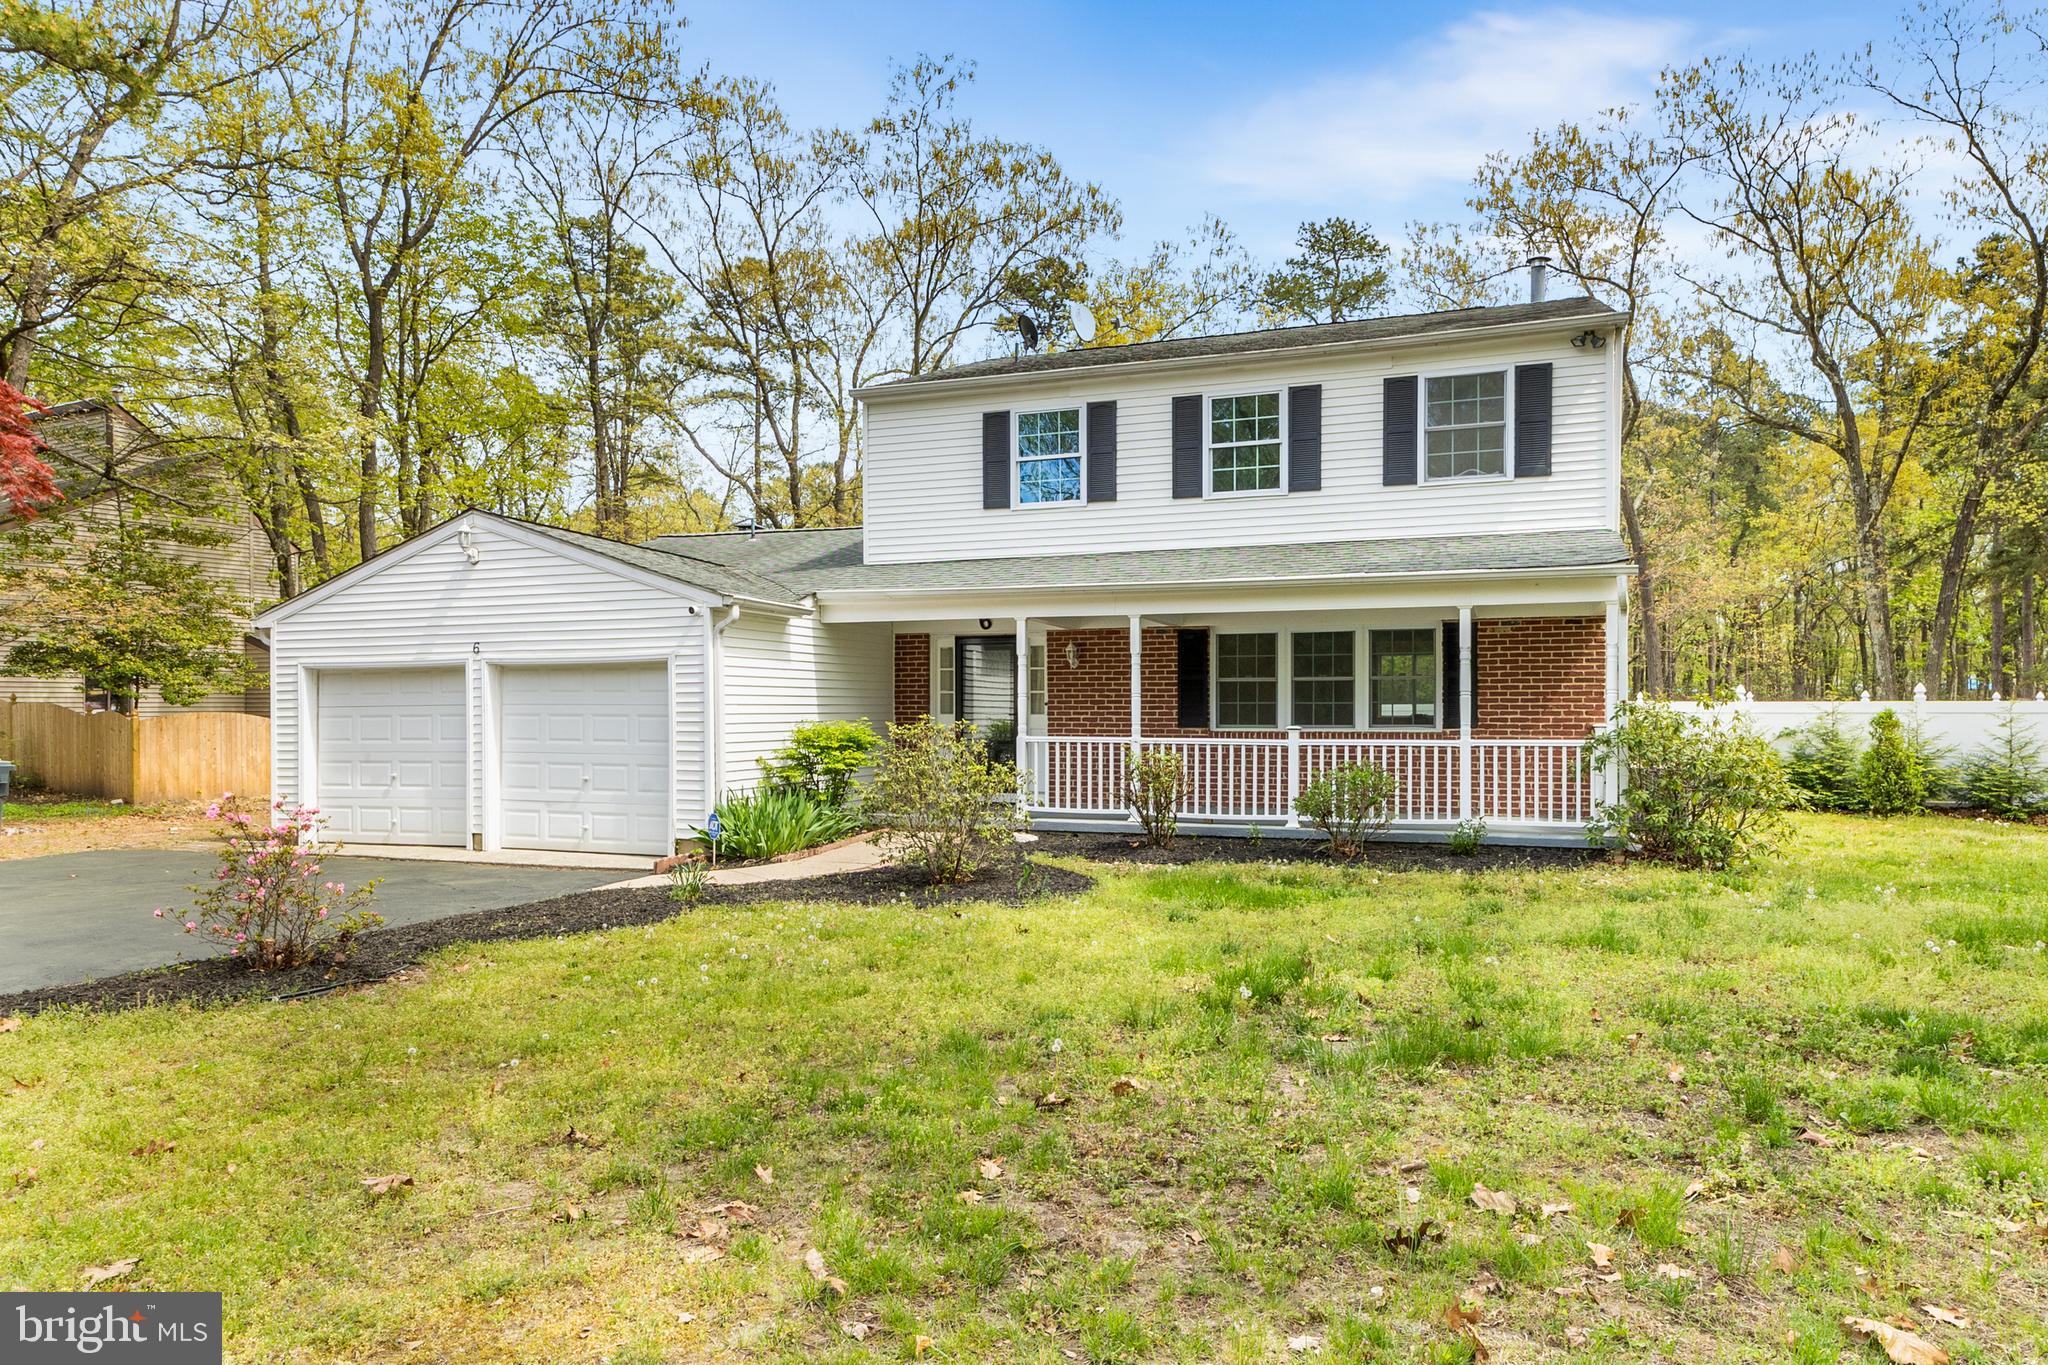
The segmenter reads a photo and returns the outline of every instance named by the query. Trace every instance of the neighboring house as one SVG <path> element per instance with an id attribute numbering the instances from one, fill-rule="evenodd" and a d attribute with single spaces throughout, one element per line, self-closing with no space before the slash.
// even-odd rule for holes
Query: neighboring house
<path id="1" fill-rule="evenodd" d="M 319 805 L 342 840 L 659 853 L 691 834 L 719 795 L 757 781 L 759 760 L 809 718 L 971 719 L 1026 770 L 1024 797 L 1040 827 L 1122 826 L 1124 755 L 1138 741 L 1182 753 L 1190 779 L 1184 828 L 1296 832 L 1290 798 L 1317 770 L 1368 759 L 1399 775 L 1398 833 L 1436 838 L 1469 815 L 1506 840 L 1578 842 L 1598 791 L 1578 749 L 1619 698 L 1628 558 L 1618 532 L 1619 313 L 1579 298 L 972 363 L 866 390 L 866 528 L 666 537 L 635 547 L 471 511 L 262 616 L 272 647 L 276 794 Z"/>
<path id="2" fill-rule="evenodd" d="M 166 544 L 165 553 L 228 585 L 252 622 L 256 611 L 277 596 L 266 538 L 235 483 L 218 466 L 195 453 L 170 450 L 147 425 L 117 402 L 96 399 L 61 403 L 34 417 L 36 429 L 49 448 L 42 453 L 65 497 L 41 513 L 44 520 L 75 519 L 80 523 L 70 549 L 81 557 L 96 527 L 112 524 L 138 490 L 169 491 L 181 501 L 230 510 L 192 518 L 193 522 L 220 534 L 219 544 Z M 37 678 L 5 675 L 4 661 L 9 641 L 0 623 L 0 701 L 48 702 L 84 711 L 107 710 L 113 701 L 106 694 L 89 692 L 78 677 Z M 190 707 L 172 707 L 151 688 L 136 700 L 136 714 L 150 716 L 186 710 L 268 714 L 269 690 L 261 682 L 245 691 L 209 695 Z M 252 630 L 245 636 L 245 654 L 260 673 L 268 667 L 267 646 Z M 0 515 L 0 554 L 6 553 L 6 537 L 24 533 L 20 522 Z"/>

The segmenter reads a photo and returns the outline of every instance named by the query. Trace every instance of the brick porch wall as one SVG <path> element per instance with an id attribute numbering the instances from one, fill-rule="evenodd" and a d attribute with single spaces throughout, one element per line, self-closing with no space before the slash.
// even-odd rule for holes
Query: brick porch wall
<path id="1" fill-rule="evenodd" d="M 898 635 L 894 639 L 895 723 L 913 724 L 929 711 L 931 659 L 930 638 L 929 634 Z"/>

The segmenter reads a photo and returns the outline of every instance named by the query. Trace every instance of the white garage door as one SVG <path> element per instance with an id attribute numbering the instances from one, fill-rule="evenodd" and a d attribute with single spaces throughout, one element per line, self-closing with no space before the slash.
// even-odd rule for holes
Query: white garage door
<path id="1" fill-rule="evenodd" d="M 670 730 L 667 668 L 659 664 L 505 668 L 500 678 L 502 843 L 507 847 L 601 852 L 667 854 L 674 847 L 669 815 Z"/>
<path id="2" fill-rule="evenodd" d="M 464 672 L 461 668 L 321 671 L 317 677 L 316 760 L 317 803 L 326 820 L 327 836 L 349 844 L 468 845 Z"/>

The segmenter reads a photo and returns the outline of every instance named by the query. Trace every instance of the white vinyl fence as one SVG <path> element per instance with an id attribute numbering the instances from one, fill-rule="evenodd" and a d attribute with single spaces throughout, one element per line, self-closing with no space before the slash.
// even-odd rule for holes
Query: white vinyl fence
<path id="1" fill-rule="evenodd" d="M 1764 701 L 1741 693 L 1736 700 L 1714 706 L 1679 702 L 1681 709 L 1724 715 L 1737 714 L 1747 717 L 1760 734 L 1775 741 L 1781 750 L 1789 748 L 1791 732 L 1831 712 L 1837 715 L 1845 732 L 1860 741 L 1867 739 L 1871 717 L 1890 708 L 1910 727 L 1914 726 L 1953 763 L 1987 747 L 2009 709 L 2048 754 L 2048 699 L 2029 697 L 2015 700 L 1937 701 L 1916 698 L 1898 701 Z"/>

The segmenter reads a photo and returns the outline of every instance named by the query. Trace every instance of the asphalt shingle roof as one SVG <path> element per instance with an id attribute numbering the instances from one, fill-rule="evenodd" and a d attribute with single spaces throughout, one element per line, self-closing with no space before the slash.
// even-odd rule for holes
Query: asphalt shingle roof
<path id="1" fill-rule="evenodd" d="M 786 586 L 784 592 L 998 590 L 1361 577 L 1382 577 L 1488 571 L 1599 568 L 1625 569 L 1630 559 L 1619 534 L 1606 530 L 1494 534 L 1283 545 L 1146 550 L 879 564 L 862 564 L 860 528 L 660 537 L 645 548 L 756 574 Z"/>
<path id="2" fill-rule="evenodd" d="M 964 380 L 1101 368 L 1136 363 L 1250 355 L 1327 346 L 1424 339 L 1445 334 L 1551 321 L 1612 321 L 1622 316 L 1615 308 L 1584 295 L 1531 303 L 1462 309 L 1120 345 L 1084 348 L 971 362 L 863 389 L 863 396 L 886 396 Z"/>

